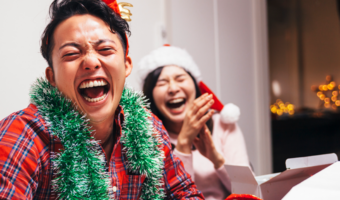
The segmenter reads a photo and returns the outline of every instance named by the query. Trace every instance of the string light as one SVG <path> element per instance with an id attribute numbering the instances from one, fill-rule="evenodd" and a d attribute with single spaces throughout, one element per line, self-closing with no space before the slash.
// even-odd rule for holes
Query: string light
<path id="1" fill-rule="evenodd" d="M 328 75 L 326 77 L 326 84 L 322 84 L 318 86 L 313 85 L 312 88 L 311 86 L 312 91 L 316 92 L 317 97 L 320 99 L 319 108 L 331 108 L 335 110 L 340 106 L 340 102 L 338 98 L 339 96 L 340 88 L 340 84 L 338 87 L 336 84 L 333 80 L 332 76 Z"/>
<path id="2" fill-rule="evenodd" d="M 276 114 L 280 116 L 284 114 L 284 113 L 288 113 L 290 115 L 294 115 L 294 105 L 289 103 L 290 102 L 283 103 L 283 101 L 279 99 L 278 98 L 274 104 L 270 106 L 270 109 L 273 114 Z"/>

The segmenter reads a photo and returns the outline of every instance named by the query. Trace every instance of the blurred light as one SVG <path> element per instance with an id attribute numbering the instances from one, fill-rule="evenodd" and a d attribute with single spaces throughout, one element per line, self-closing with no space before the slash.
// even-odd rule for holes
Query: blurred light
<path id="1" fill-rule="evenodd" d="M 334 102 L 337 100 L 337 96 L 332 96 L 331 100 Z"/>
<path id="2" fill-rule="evenodd" d="M 327 85 L 323 85 L 322 88 L 322 90 L 327 91 Z"/>
<path id="3" fill-rule="evenodd" d="M 340 100 L 337 100 L 335 103 L 336 106 L 340 106 Z"/>
<path id="4" fill-rule="evenodd" d="M 325 99 L 325 95 L 323 93 L 321 96 L 320 94 L 320 99 L 323 100 Z"/>
<path id="5" fill-rule="evenodd" d="M 286 107 L 290 110 L 293 110 L 294 109 L 294 105 L 292 104 L 290 104 Z"/>
<path id="6" fill-rule="evenodd" d="M 334 96 L 338 96 L 338 91 L 333 91 L 332 94 Z"/>
<path id="7" fill-rule="evenodd" d="M 289 115 L 293 115 L 294 113 L 294 105 L 288 102 L 284 103 L 281 99 L 277 99 L 275 104 L 274 102 L 274 104 L 270 106 L 270 109 L 273 114 L 276 114 L 280 116 L 284 114 L 284 113 L 288 113 Z"/>
<path id="8" fill-rule="evenodd" d="M 273 80 L 272 83 L 272 87 L 273 93 L 275 97 L 279 97 L 281 94 L 281 88 L 280 84 L 277 80 Z"/>
<path id="9" fill-rule="evenodd" d="M 328 90 L 332 90 L 333 88 L 334 87 L 330 84 L 328 84 L 327 87 Z"/>

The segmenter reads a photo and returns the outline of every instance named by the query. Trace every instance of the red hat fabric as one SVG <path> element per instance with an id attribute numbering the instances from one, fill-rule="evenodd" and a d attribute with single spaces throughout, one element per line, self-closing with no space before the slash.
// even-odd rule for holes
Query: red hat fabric
<path id="1" fill-rule="evenodd" d="M 221 102 L 208 86 L 201 81 L 200 81 L 198 85 L 202 94 L 206 93 L 214 95 L 213 96 L 214 103 L 211 107 L 211 109 L 213 109 L 219 111 L 221 115 L 221 121 L 226 124 L 231 124 L 237 122 L 239 119 L 240 114 L 240 110 L 239 107 L 231 103 L 224 105 Z"/>

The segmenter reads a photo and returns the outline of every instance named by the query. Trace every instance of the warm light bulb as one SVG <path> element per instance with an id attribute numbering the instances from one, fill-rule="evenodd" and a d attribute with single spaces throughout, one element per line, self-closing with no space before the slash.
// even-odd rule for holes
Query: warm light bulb
<path id="1" fill-rule="evenodd" d="M 327 91 L 327 85 L 323 85 L 322 88 L 322 90 Z"/>

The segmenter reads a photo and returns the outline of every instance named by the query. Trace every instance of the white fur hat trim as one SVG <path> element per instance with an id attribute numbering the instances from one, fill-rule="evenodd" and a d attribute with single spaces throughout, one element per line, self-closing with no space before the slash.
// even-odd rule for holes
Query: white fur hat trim
<path id="1" fill-rule="evenodd" d="M 151 53 L 144 57 L 142 59 L 139 63 L 137 68 L 138 82 L 141 86 L 144 85 L 144 81 L 148 74 L 157 68 L 162 66 L 171 65 L 175 65 L 181 67 L 190 72 L 192 76 L 196 79 L 197 83 L 201 81 L 201 74 L 199 69 L 196 64 L 192 58 L 187 52 L 186 50 L 177 47 L 171 46 L 164 46 L 159 48 L 152 51 Z"/>
<path id="2" fill-rule="evenodd" d="M 225 105 L 220 113 L 221 119 L 222 122 L 226 124 L 230 124 L 235 123 L 239 120 L 240 115 L 240 111 L 239 107 L 231 103 L 229 103 Z"/>

